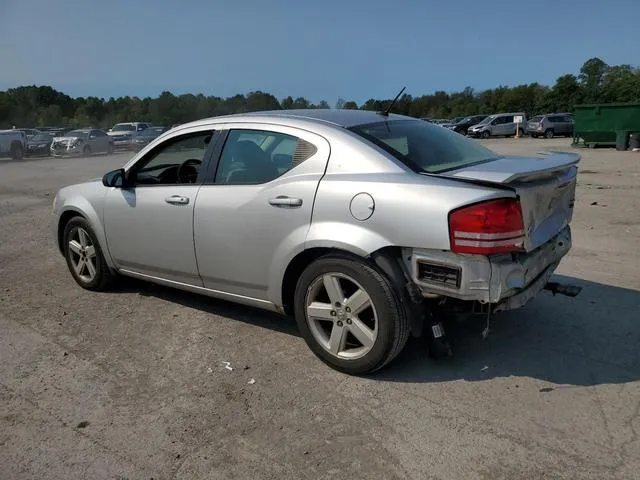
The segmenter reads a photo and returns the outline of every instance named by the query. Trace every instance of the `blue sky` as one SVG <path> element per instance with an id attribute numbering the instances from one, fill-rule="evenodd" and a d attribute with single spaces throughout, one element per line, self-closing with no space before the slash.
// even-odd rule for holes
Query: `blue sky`
<path id="1" fill-rule="evenodd" d="M 325 98 L 332 106 L 339 97 L 361 103 L 369 98 L 391 98 L 405 84 L 409 94 L 418 95 L 438 90 L 455 91 L 471 85 L 476 90 L 535 81 L 551 85 L 560 74 L 577 73 L 584 60 L 597 55 L 610 64 L 640 64 L 640 9 L 636 0 L 533 0 L 529 1 L 477 0 L 321 0 L 0 0 L 0 90 L 26 84 L 50 85 L 74 96 L 155 96 L 164 90 L 228 96 L 260 89 L 281 98 L 287 95 L 303 96 L 315 102 Z"/>

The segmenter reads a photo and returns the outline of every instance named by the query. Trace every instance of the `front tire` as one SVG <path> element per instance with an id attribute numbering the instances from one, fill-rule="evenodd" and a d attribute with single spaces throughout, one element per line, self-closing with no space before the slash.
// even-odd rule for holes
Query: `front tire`
<path id="1" fill-rule="evenodd" d="M 79 216 L 71 219 L 65 226 L 63 237 L 63 250 L 67 265 L 75 281 L 83 288 L 94 291 L 105 290 L 114 280 L 115 276 L 110 270 L 105 260 L 99 244 L 91 226 L 87 220 Z"/>
<path id="2" fill-rule="evenodd" d="M 88 145 L 83 148 L 83 155 L 84 157 L 88 157 L 90 156 L 92 151 L 90 145 L 89 147 Z"/>
<path id="3" fill-rule="evenodd" d="M 486 131 L 482 132 L 481 136 L 483 139 L 487 139 L 490 138 L 490 133 L 489 131 Z"/>
<path id="4" fill-rule="evenodd" d="M 299 279 L 294 298 L 295 317 L 303 338 L 317 357 L 332 368 L 345 373 L 358 375 L 373 372 L 383 367 L 393 360 L 406 344 L 410 331 L 409 322 L 388 279 L 366 262 L 344 255 L 328 255 L 317 260 L 308 266 Z"/>

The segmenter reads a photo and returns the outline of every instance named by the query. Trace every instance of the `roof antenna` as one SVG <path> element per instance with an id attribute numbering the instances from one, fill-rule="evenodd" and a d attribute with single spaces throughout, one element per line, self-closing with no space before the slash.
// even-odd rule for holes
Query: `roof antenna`
<path id="1" fill-rule="evenodd" d="M 398 99 L 406 89 L 406 86 L 401 89 L 401 90 L 396 96 L 386 109 L 387 110 L 385 110 L 381 112 L 377 112 L 381 115 L 388 117 L 389 114 L 393 106 L 394 106 Z"/>

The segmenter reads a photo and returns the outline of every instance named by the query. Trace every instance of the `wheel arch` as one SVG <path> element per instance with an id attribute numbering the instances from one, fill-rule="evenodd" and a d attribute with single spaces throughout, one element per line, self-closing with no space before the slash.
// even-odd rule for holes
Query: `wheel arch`
<path id="1" fill-rule="evenodd" d="M 402 269 L 401 264 L 402 248 L 396 246 L 386 245 L 371 253 L 362 255 L 355 249 L 348 249 L 337 247 L 317 247 L 306 249 L 296 255 L 289 263 L 284 273 L 281 289 L 281 303 L 283 312 L 287 315 L 293 315 L 294 297 L 298 279 L 302 273 L 313 261 L 330 254 L 334 254 L 366 262 L 371 267 L 377 270 L 388 279 L 398 296 L 399 302 L 405 313 L 410 319 L 411 331 L 414 337 L 421 337 L 426 313 L 424 298 L 417 299 L 418 293 L 407 291 L 408 282 L 407 275 Z"/>
<path id="2" fill-rule="evenodd" d="M 75 217 L 81 217 L 88 221 L 98 241 L 105 260 L 110 268 L 114 268 L 114 264 L 110 256 L 107 246 L 105 232 L 99 219 L 100 218 L 89 202 L 86 202 L 86 205 L 70 205 L 63 208 L 58 217 L 56 237 L 58 248 L 61 253 L 64 253 L 63 244 L 64 229 L 70 220 Z"/>

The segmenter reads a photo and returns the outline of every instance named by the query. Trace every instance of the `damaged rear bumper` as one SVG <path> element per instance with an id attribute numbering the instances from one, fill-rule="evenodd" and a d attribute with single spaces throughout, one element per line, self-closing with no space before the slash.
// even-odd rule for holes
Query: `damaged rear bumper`
<path id="1" fill-rule="evenodd" d="M 450 297 L 465 301 L 475 301 L 494 305 L 493 311 L 509 310 L 521 307 L 543 290 L 563 257 L 567 254 L 571 247 L 571 232 L 568 226 L 545 244 L 530 253 L 496 255 L 490 257 L 478 255 L 460 255 L 449 252 L 415 249 L 409 249 L 404 257 L 413 280 L 426 297 L 435 296 Z"/>

